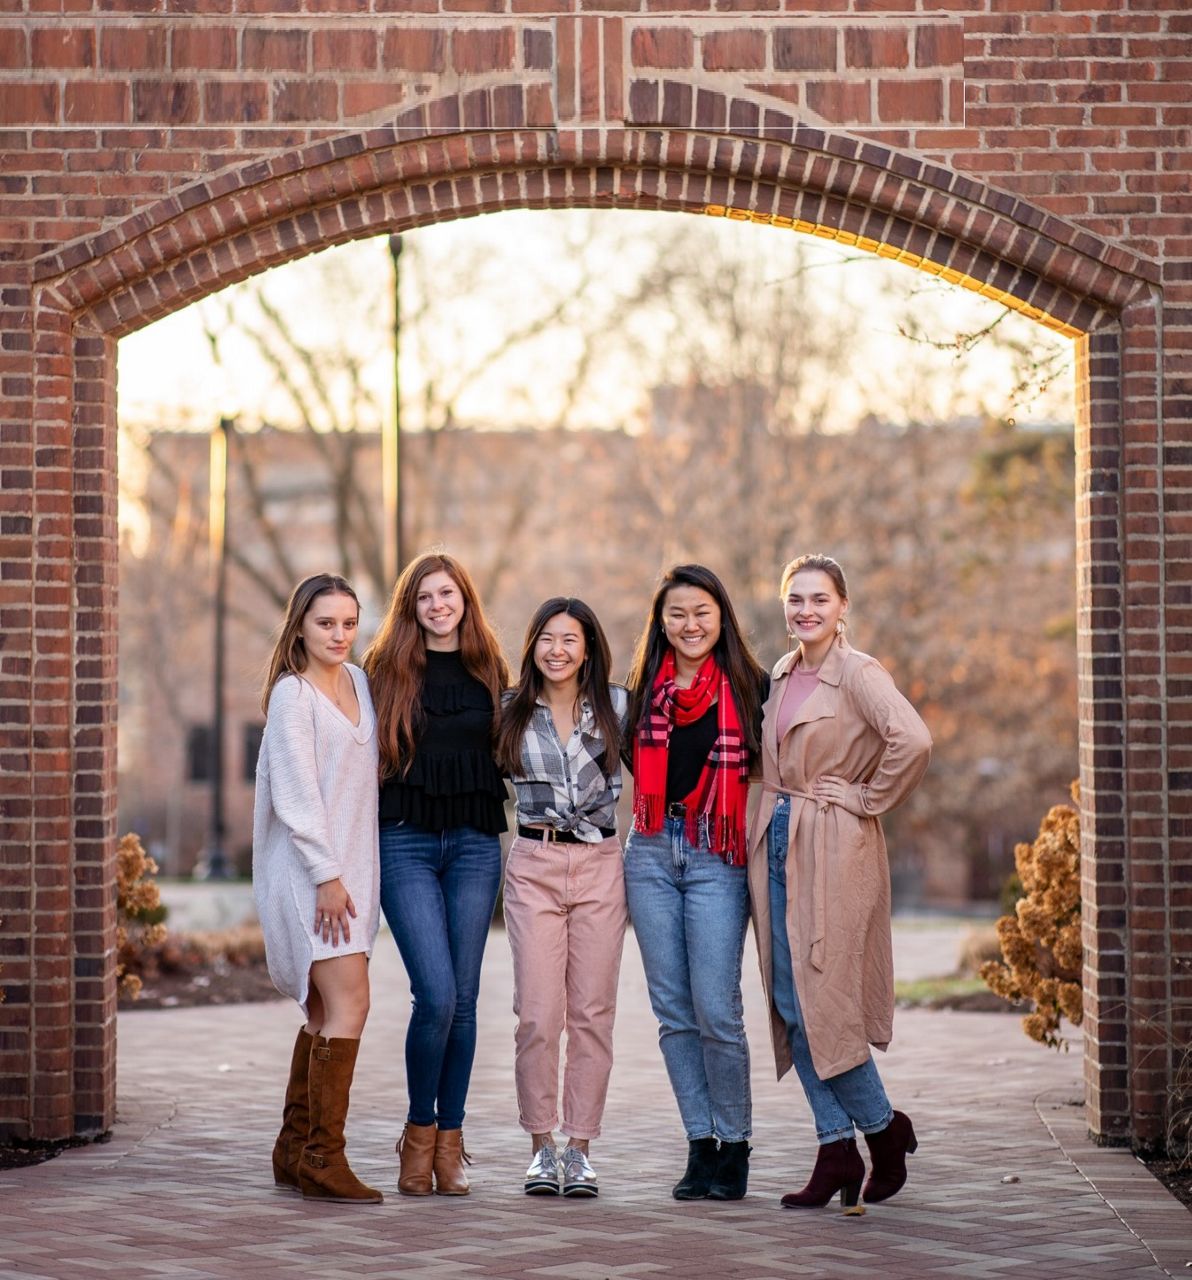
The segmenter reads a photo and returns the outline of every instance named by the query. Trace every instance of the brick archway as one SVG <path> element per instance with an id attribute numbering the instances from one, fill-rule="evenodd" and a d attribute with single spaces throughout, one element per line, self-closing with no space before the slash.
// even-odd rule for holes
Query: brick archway
<path id="1" fill-rule="evenodd" d="M 937 164 L 844 134 L 809 127 L 746 96 L 702 104 L 714 119 L 742 123 L 702 128 L 664 80 L 650 123 L 616 129 L 548 126 L 490 130 L 491 100 L 456 94 L 425 103 L 385 127 L 317 142 L 193 183 L 101 232 L 43 254 L 33 263 L 31 404 L 42 447 L 33 481 L 33 634 L 49 637 L 32 675 L 36 742 L 28 774 L 28 808 L 40 885 L 30 915 L 33 927 L 71 939 L 74 959 L 35 941 L 30 975 L 32 1132 L 47 1137 L 109 1127 L 114 1117 L 114 902 L 116 643 L 115 351 L 118 338 L 231 282 L 334 243 L 499 209 L 591 207 L 668 209 L 743 218 L 828 236 L 902 261 L 990 295 L 1075 338 L 1080 352 L 1077 408 L 1080 760 L 1083 793 L 1088 1115 L 1093 1132 L 1107 1140 L 1153 1140 L 1163 1115 L 1168 1066 L 1146 1061 L 1165 1007 L 1133 964 L 1142 928 L 1129 914 L 1131 785 L 1125 753 L 1132 723 L 1147 721 L 1146 691 L 1131 685 L 1133 663 L 1150 648 L 1159 618 L 1131 621 L 1123 613 L 1123 592 L 1153 530 L 1131 495 L 1150 492 L 1157 481 L 1131 477 L 1127 465 L 1134 444 L 1153 448 L 1159 272 L 1155 265 L 1064 220 Z M 502 110 L 528 120 L 533 107 L 506 84 Z"/>

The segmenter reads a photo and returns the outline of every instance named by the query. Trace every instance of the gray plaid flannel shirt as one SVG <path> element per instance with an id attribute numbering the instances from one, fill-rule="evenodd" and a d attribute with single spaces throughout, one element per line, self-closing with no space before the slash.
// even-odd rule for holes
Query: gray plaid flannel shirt
<path id="1" fill-rule="evenodd" d="M 517 799 L 517 822 L 522 825 L 545 826 L 572 833 L 584 842 L 598 842 L 602 837 L 599 829 L 616 829 L 616 806 L 622 790 L 621 764 L 618 757 L 608 761 L 590 703 L 583 701 L 579 723 L 566 744 L 561 743 L 549 709 L 540 700 L 535 707 L 523 738 L 521 751 L 522 771 L 512 777 Z M 623 736 L 627 731 L 629 696 L 621 685 L 609 684 L 614 710 L 620 720 Z"/>

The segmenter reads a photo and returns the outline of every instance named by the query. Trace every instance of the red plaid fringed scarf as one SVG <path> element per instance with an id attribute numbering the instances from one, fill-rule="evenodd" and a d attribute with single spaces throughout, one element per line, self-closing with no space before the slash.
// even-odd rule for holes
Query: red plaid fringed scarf
<path id="1" fill-rule="evenodd" d="M 675 667 L 673 652 L 668 649 L 655 681 L 646 717 L 634 740 L 634 826 L 646 835 L 660 832 L 664 814 L 669 744 L 673 726 L 691 724 L 707 712 L 715 698 L 718 709 L 718 736 L 694 790 L 685 799 L 687 811 L 687 840 L 696 846 L 701 827 L 706 833 L 708 848 L 733 866 L 746 864 L 746 809 L 749 774 L 749 756 L 728 678 L 710 654 L 689 689 L 678 688 L 674 681 Z"/>

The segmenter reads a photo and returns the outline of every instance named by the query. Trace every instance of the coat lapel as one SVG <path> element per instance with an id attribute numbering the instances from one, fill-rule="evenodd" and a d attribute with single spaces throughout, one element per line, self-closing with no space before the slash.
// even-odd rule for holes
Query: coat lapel
<path id="1" fill-rule="evenodd" d="M 786 687 L 786 678 L 797 654 L 797 650 L 783 656 L 775 665 L 772 671 L 769 696 L 763 707 L 763 748 L 771 762 L 775 767 L 775 777 L 778 757 L 777 724 L 778 713 Z"/>
<path id="2" fill-rule="evenodd" d="M 836 699 L 834 690 L 839 686 L 849 646 L 842 638 L 831 649 L 821 665 L 819 672 L 819 684 L 801 706 L 787 731 L 787 735 L 800 725 L 826 718 L 834 718 L 836 714 Z M 778 761 L 780 745 L 777 738 L 777 721 L 782 698 L 785 694 L 787 678 L 802 652 L 801 646 L 781 660 L 775 670 L 770 702 L 767 704 L 770 744 L 774 761 Z"/>

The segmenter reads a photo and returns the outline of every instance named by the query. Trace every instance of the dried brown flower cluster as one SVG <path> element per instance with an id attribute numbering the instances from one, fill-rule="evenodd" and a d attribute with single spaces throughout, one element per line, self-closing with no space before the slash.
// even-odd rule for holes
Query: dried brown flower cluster
<path id="1" fill-rule="evenodd" d="M 166 936 L 165 924 L 147 922 L 146 917 L 160 908 L 160 890 L 151 877 L 157 873 L 157 864 L 145 851 L 138 837 L 130 833 L 120 840 L 117 853 L 117 979 L 122 993 L 134 999 L 139 995 L 142 985 L 141 977 L 127 970 L 136 966 L 138 956 L 143 950 L 160 944 Z"/>
<path id="2" fill-rule="evenodd" d="M 1077 1026 L 1083 1017 L 1081 974 L 1080 824 L 1078 811 L 1069 805 L 1056 805 L 1045 816 L 1034 844 L 1017 844 L 1015 851 L 1016 869 L 1025 895 L 1017 901 L 1014 914 L 1000 917 L 996 927 L 1004 961 L 988 961 L 980 968 L 980 976 L 995 993 L 1008 1000 L 1031 1000 L 1036 1008 L 1022 1020 L 1027 1036 L 1052 1048 L 1068 1047 L 1059 1033 L 1061 1015 Z M 1073 801 L 1079 800 L 1078 783 L 1071 784 Z"/>
<path id="3" fill-rule="evenodd" d="M 192 974 L 205 971 L 224 972 L 232 968 L 247 968 L 265 964 L 263 932 L 259 924 L 255 923 L 220 930 L 191 933 L 172 932 L 168 937 L 140 948 L 136 956 L 129 959 L 128 968 L 130 976 L 134 974 L 152 981 L 162 975 Z"/>

